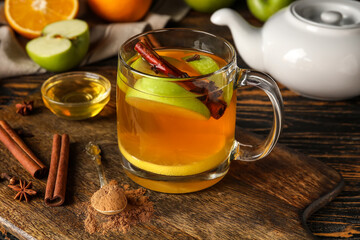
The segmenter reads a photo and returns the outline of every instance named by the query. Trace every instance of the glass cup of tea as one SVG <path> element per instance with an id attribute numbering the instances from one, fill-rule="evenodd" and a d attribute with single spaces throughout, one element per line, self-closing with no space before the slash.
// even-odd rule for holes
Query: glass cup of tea
<path id="1" fill-rule="evenodd" d="M 122 45 L 119 52 L 116 93 L 118 145 L 122 156 L 122 165 L 128 177 L 145 188 L 166 193 L 184 193 L 198 191 L 209 187 L 220 181 L 228 172 L 231 160 L 254 161 L 263 158 L 269 154 L 277 142 L 281 131 L 283 115 L 283 102 L 279 89 L 271 77 L 263 73 L 251 70 L 241 69 L 237 66 L 235 49 L 227 40 L 206 32 L 189 29 L 160 29 L 134 36 Z M 241 145 L 235 138 L 237 90 L 244 86 L 255 86 L 265 91 L 272 103 L 274 115 L 272 128 L 264 142 L 249 149 L 240 149 Z"/>

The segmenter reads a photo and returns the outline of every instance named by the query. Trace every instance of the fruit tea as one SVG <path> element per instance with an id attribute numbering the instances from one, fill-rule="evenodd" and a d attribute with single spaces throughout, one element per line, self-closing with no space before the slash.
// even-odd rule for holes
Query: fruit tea
<path id="1" fill-rule="evenodd" d="M 119 69 L 117 83 L 117 126 L 119 147 L 123 157 L 135 167 L 157 175 L 178 177 L 196 175 L 214 169 L 229 158 L 229 154 L 233 148 L 236 114 L 236 95 L 233 89 L 233 84 L 225 74 L 212 74 L 226 65 L 226 61 L 212 53 L 191 49 L 174 49 L 159 49 L 155 52 L 172 65 L 186 74 L 185 79 L 173 78 L 165 75 L 158 69 L 154 68 L 138 54 L 131 58 L 127 63 L 132 68 L 131 75 Z M 127 171 L 129 177 L 144 186 L 151 189 L 164 192 L 188 192 L 205 188 L 220 180 L 222 178 L 215 179 L 211 183 L 178 181 L 178 185 L 170 185 L 165 183 L 155 186 L 153 181 L 138 177 Z M 220 114 L 214 113 L 207 101 L 210 96 L 214 96 L 220 100 L 224 108 Z M 186 87 L 192 84 L 200 88 L 202 83 L 210 86 L 205 94 Z M 192 82 L 188 82 L 186 75 L 192 78 Z"/>

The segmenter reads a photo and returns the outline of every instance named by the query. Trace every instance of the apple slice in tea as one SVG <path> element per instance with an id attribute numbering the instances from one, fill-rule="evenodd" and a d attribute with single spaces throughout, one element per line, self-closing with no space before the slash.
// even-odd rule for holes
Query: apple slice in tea
<path id="1" fill-rule="evenodd" d="M 127 89 L 126 100 L 129 104 L 143 111 L 175 115 L 184 117 L 198 119 L 207 119 L 210 117 L 210 113 L 206 105 L 196 98 L 198 95 L 191 93 L 168 78 L 144 77 L 139 79 L 138 79 L 134 86 L 134 89 Z M 154 71 L 149 63 L 139 56 L 130 66 L 137 71 L 150 75 L 166 77 L 166 75 Z M 183 61 L 167 56 L 161 57 L 174 66 L 184 65 Z"/>
<path id="2" fill-rule="evenodd" d="M 203 55 L 197 54 L 193 54 L 195 55 L 185 57 L 184 60 L 194 69 L 201 75 L 206 75 L 212 73 L 213 73 L 219 70 L 219 67 L 217 63 L 211 57 Z"/>
<path id="3" fill-rule="evenodd" d="M 142 102 L 145 100 L 160 103 L 163 105 L 171 105 L 173 111 L 170 111 L 170 114 L 184 115 L 183 112 L 191 112 L 199 114 L 207 119 L 211 116 L 217 119 L 222 116 L 226 108 L 226 102 L 215 94 L 209 95 L 209 91 L 218 91 L 218 88 L 210 89 L 211 85 L 208 80 L 200 79 L 199 85 L 197 85 L 198 81 L 193 79 L 194 82 L 187 81 L 186 78 L 189 78 L 189 74 L 180 66 L 180 64 L 189 69 L 189 66 L 184 59 L 178 59 L 175 65 L 173 65 L 161 57 L 145 42 L 138 42 L 134 48 L 149 64 L 151 70 L 156 71 L 160 71 L 170 77 L 175 77 L 178 81 L 184 81 L 182 82 L 176 82 L 171 78 L 155 78 L 147 77 L 138 79 L 134 86 L 134 88 L 138 90 L 128 89 L 126 99 L 135 99 Z M 164 106 L 158 106 L 150 112 L 154 112 L 163 111 L 163 113 L 167 113 L 169 111 L 164 111 Z M 139 62 L 134 65 L 135 68 L 145 68 L 146 63 Z M 134 100 L 127 102 L 135 107 Z M 145 111 L 151 107 L 148 106 L 141 109 Z M 142 107 L 144 104 L 140 104 Z M 137 61 L 142 61 L 138 59 Z M 179 78 L 185 79 L 181 80 Z"/>
<path id="4" fill-rule="evenodd" d="M 206 105 L 198 99 L 199 95 L 190 92 L 169 79 L 149 78 L 145 77 L 137 80 L 133 88 L 128 88 L 126 95 L 126 101 L 131 105 L 140 110 L 154 113 L 179 116 L 181 117 L 202 120 L 206 120 L 210 118 L 210 112 Z"/>
<path id="5" fill-rule="evenodd" d="M 216 61 L 212 58 L 208 56 L 199 54 L 195 54 L 195 55 L 188 56 L 183 58 L 187 63 L 190 66 L 201 75 L 205 75 L 213 73 L 219 70 L 219 66 Z M 222 88 L 224 101 L 228 104 L 230 103 L 233 93 L 233 80 L 232 82 L 228 84 L 227 82 L 228 80 L 225 74 L 226 73 L 218 73 L 213 76 L 208 77 L 209 80 L 215 82 L 215 84 L 219 87 L 226 86 Z"/>
<path id="6" fill-rule="evenodd" d="M 78 65 L 82 60 L 86 54 L 88 49 L 90 40 L 89 33 L 89 29 L 87 23 L 84 21 L 76 19 L 65 20 L 52 23 L 48 25 L 43 29 L 42 34 L 43 36 L 36 38 L 28 42 L 26 46 L 26 50 L 31 59 L 39 65 L 49 71 L 60 72 L 68 70 Z"/>

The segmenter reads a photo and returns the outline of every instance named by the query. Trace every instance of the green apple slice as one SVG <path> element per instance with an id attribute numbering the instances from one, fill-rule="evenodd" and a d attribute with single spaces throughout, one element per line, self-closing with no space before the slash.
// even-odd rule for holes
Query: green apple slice
<path id="1" fill-rule="evenodd" d="M 76 19 L 65 20 L 52 23 L 48 25 L 43 29 L 42 34 L 44 36 L 33 39 L 26 44 L 26 50 L 31 59 L 39 65 L 49 71 L 58 72 L 66 71 L 78 65 L 87 53 L 90 41 L 89 30 L 87 23 L 84 21 Z"/>
<path id="2" fill-rule="evenodd" d="M 203 55 L 199 55 L 200 57 L 199 59 L 187 62 L 191 67 L 201 75 L 205 75 L 213 73 L 219 70 L 220 69 L 218 65 L 215 60 L 208 56 Z M 223 90 L 223 95 L 224 101 L 228 104 L 230 103 L 233 93 L 233 82 L 224 86 L 224 81 L 228 82 L 224 73 L 217 73 L 217 74 L 209 77 L 209 81 L 214 81 L 217 86 Z M 192 56 L 188 56 L 184 58 L 185 62 L 188 59 L 194 57 Z"/>
<path id="3" fill-rule="evenodd" d="M 139 57 L 129 66 L 134 69 L 140 72 L 151 75 L 155 75 L 155 72 L 151 69 L 151 65 L 141 57 Z"/>
<path id="4" fill-rule="evenodd" d="M 137 80 L 133 88 L 129 88 L 126 94 L 126 101 L 131 105 L 143 111 L 149 112 L 157 114 L 157 113 L 171 115 L 200 120 L 206 120 L 210 118 L 210 110 L 200 100 L 196 98 L 198 95 L 192 93 L 177 84 L 177 83 L 157 78 L 149 78 L 145 77 Z"/>
<path id="5" fill-rule="evenodd" d="M 211 57 L 203 55 L 198 55 L 201 57 L 197 60 L 189 61 L 188 64 L 201 75 L 204 75 L 212 73 L 217 71 L 218 69 L 219 71 L 219 67 L 217 63 Z M 194 56 L 188 56 L 183 59 L 186 60 Z"/>

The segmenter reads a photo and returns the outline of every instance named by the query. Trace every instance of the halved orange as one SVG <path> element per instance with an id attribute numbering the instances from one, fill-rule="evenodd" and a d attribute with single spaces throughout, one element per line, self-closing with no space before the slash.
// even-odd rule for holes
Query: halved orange
<path id="1" fill-rule="evenodd" d="M 34 38 L 40 36 L 43 28 L 50 23 L 62 20 L 75 18 L 79 8 L 79 4 L 78 0 L 5 0 L 5 15 L 8 22 L 13 29 L 21 35 L 27 38 Z"/>

